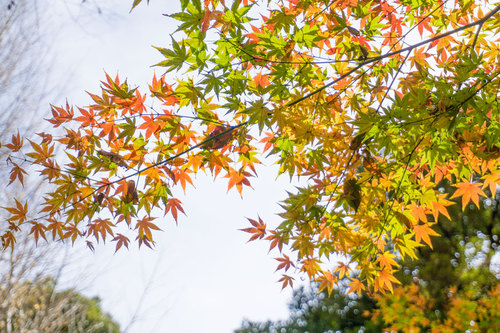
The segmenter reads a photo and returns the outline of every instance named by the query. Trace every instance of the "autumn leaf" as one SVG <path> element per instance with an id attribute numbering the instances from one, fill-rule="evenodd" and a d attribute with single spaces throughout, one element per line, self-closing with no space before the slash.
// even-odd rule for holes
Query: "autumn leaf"
<path id="1" fill-rule="evenodd" d="M 152 242 L 153 239 L 152 234 L 152 230 L 160 230 L 160 228 L 155 224 L 150 221 L 152 221 L 156 219 L 152 217 L 143 217 L 145 218 L 139 220 L 134 228 L 138 230 L 138 235 L 139 239 L 143 239 L 144 238 L 148 241 Z"/>
<path id="2" fill-rule="evenodd" d="M 27 217 L 26 216 L 28 212 L 28 206 L 26 201 L 24 205 L 20 203 L 17 199 L 14 199 L 17 206 L 13 207 L 1 207 L 4 209 L 8 211 L 11 215 L 7 220 L 12 222 L 16 222 L 20 224 L 26 221 Z"/>
<path id="3" fill-rule="evenodd" d="M 24 175 L 25 175 L 29 174 L 17 164 L 13 162 L 11 162 L 14 166 L 11 170 L 10 176 L 10 180 L 8 184 L 9 185 L 13 183 L 16 179 L 20 179 L 19 180 L 24 187 Z"/>
<path id="4" fill-rule="evenodd" d="M 421 240 L 422 240 L 432 248 L 432 244 L 429 236 L 439 236 L 439 234 L 435 232 L 432 228 L 430 228 L 428 224 L 421 224 L 413 227 L 413 230 L 415 234 L 415 241 L 420 244 Z"/>
<path id="5" fill-rule="evenodd" d="M 134 0 L 130 11 L 131 13 L 133 9 L 140 4 L 143 0 Z M 149 0 L 147 0 L 148 5 L 149 4 Z"/>
<path id="6" fill-rule="evenodd" d="M 462 197 L 462 210 L 465 210 L 465 208 L 471 199 L 479 209 L 479 196 L 488 197 L 480 187 L 481 183 L 471 183 L 466 181 L 464 182 L 460 182 L 455 185 L 457 189 L 451 197 L 452 198 Z"/>
<path id="7" fill-rule="evenodd" d="M 18 131 L 17 135 L 13 135 L 11 141 L 11 143 L 7 144 L 4 146 L 12 150 L 12 152 L 17 152 L 22 148 L 23 144 L 23 139 L 20 138 L 19 132 Z"/>
<path id="8" fill-rule="evenodd" d="M 338 264 L 339 265 L 335 268 L 334 272 L 339 272 L 339 279 L 341 279 L 345 276 L 349 276 L 349 272 L 351 269 L 349 266 L 349 265 L 339 261 Z"/>
<path id="9" fill-rule="evenodd" d="M 294 263 L 292 262 L 288 256 L 284 254 L 283 257 L 274 259 L 280 262 L 275 271 L 277 271 L 281 269 L 283 269 L 286 271 L 291 267 L 295 267 Z"/>
<path id="10" fill-rule="evenodd" d="M 249 172 L 243 171 L 243 172 L 232 169 L 229 172 L 225 177 L 229 178 L 228 185 L 228 192 L 234 185 L 238 191 L 241 196 L 242 192 L 243 185 L 251 187 L 251 185 L 248 179 L 247 178 L 252 176 Z"/>
<path id="11" fill-rule="evenodd" d="M 494 199 L 497 191 L 497 187 L 500 186 L 500 171 L 496 170 L 484 176 L 483 177 L 484 181 L 483 188 L 489 187 L 490 192 L 492 196 Z"/>
<path id="12" fill-rule="evenodd" d="M 383 270 L 378 272 L 378 275 L 376 279 L 376 284 L 377 282 L 380 291 L 388 290 L 392 293 L 393 292 L 393 288 L 392 284 L 394 283 L 399 284 L 401 283 L 396 279 L 392 273 L 392 270 L 385 269 Z"/>
<path id="13" fill-rule="evenodd" d="M 268 77 L 265 75 L 260 74 L 262 73 L 258 73 L 254 78 L 254 82 L 256 86 L 260 87 L 265 89 L 265 88 L 269 86 L 270 84 Z"/>
<path id="14" fill-rule="evenodd" d="M 116 241 L 117 242 L 115 250 L 116 253 L 122 246 L 125 246 L 128 250 L 129 240 L 125 235 L 118 233 L 113 239 L 112 241 Z"/>
<path id="15" fill-rule="evenodd" d="M 347 294 L 354 293 L 352 292 L 356 293 L 361 296 L 362 292 L 362 291 L 366 289 L 365 285 L 359 280 L 355 278 L 354 277 L 348 285 L 349 287 L 350 285 L 349 291 L 348 289 Z"/>
<path id="16" fill-rule="evenodd" d="M 398 268 L 399 264 L 393 259 L 397 256 L 387 251 L 377 257 L 377 261 L 380 265 L 381 270 L 387 269 L 388 270 L 392 270 L 393 266 Z"/>
<path id="17" fill-rule="evenodd" d="M 177 224 L 178 214 L 179 211 L 185 215 L 186 215 L 182 206 L 181 200 L 173 198 L 167 199 L 167 200 L 165 208 L 165 213 L 166 213 L 170 212 L 174 218 Z"/>
<path id="18" fill-rule="evenodd" d="M 323 274 L 316 279 L 316 281 L 320 283 L 318 289 L 318 293 L 322 292 L 325 289 L 327 289 L 329 296 L 332 293 L 334 286 L 337 282 L 337 276 L 329 272 L 324 272 Z"/>
<path id="19" fill-rule="evenodd" d="M 40 237 L 47 241 L 45 233 L 46 228 L 44 224 L 35 222 L 31 222 L 32 226 L 31 231 L 30 229 L 30 234 L 33 234 L 35 241 L 36 245 L 38 242 Z"/>
<path id="20" fill-rule="evenodd" d="M 284 274 L 283 274 L 281 278 L 277 281 L 282 283 L 282 289 L 284 289 L 288 286 L 293 287 L 293 282 L 294 278 L 288 275 Z"/>
<path id="21" fill-rule="evenodd" d="M 254 219 L 247 218 L 252 225 L 253 227 L 243 229 L 239 229 L 242 231 L 253 234 L 249 240 L 249 242 L 258 239 L 262 239 L 266 234 L 266 226 L 265 224 L 259 216 L 258 221 L 252 220 Z"/>

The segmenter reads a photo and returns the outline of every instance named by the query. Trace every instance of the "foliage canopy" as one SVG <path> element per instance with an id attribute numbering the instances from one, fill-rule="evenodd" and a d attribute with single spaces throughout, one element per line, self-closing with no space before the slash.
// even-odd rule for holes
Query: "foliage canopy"
<path id="1" fill-rule="evenodd" d="M 460 1 L 406 0 L 392 1 L 308 0 L 262 1 L 181 0 L 182 12 L 166 15 L 180 24 L 169 47 L 155 47 L 165 58 L 156 66 L 176 73 L 179 79 L 170 81 L 167 76 L 153 77 L 147 93 L 107 74 L 99 93 L 89 93 L 93 104 L 86 107 L 52 106 L 54 134 L 38 133 L 39 138 L 25 139 L 18 133 L 1 147 L 10 151 L 11 182 L 23 182 L 28 164 L 32 164 L 55 189 L 45 195 L 42 208 L 31 207 L 19 197 L 8 208 L 8 226 L 1 235 L 3 248 L 15 247 L 15 231 L 28 224 L 37 242 L 41 238 L 69 239 L 86 238 L 91 249 L 93 241 L 113 241 L 119 250 L 133 239 L 151 248 L 158 215 L 171 215 L 175 221 L 183 210 L 182 203 L 171 193 L 174 187 L 193 185 L 192 176 L 202 171 L 227 179 L 228 190 L 235 189 L 241 194 L 255 174 L 260 155 L 267 153 L 280 166 L 279 173 L 301 178 L 304 184 L 282 202 L 282 224 L 270 229 L 261 219 L 250 219 L 251 239 L 269 240 L 271 249 L 279 250 L 278 268 L 283 271 L 282 286 L 292 285 L 294 279 L 287 272 L 292 267 L 320 283 L 320 289 L 331 291 L 340 279 L 349 279 L 349 292 L 390 292 L 398 281 L 393 275 L 400 265 L 395 258 L 416 258 L 418 246 L 432 246 L 433 226 L 440 218 L 449 218 L 448 207 L 458 202 L 463 209 L 472 204 L 478 205 L 480 197 L 493 196 L 500 182 L 499 59 L 500 4 L 486 1 Z M 56 145 L 65 150 L 66 160 L 55 161 Z M 440 184 L 445 180 L 455 188 L 452 195 L 446 194 Z"/>
<path id="2" fill-rule="evenodd" d="M 293 298 L 289 305 L 290 316 L 287 320 L 262 322 L 253 322 L 245 320 L 236 333 L 313 332 L 374 332 L 496 332 L 500 331 L 500 265 L 492 258 L 499 253 L 500 243 L 498 232 L 500 225 L 500 199 L 498 191 L 495 199 L 480 200 L 480 210 L 475 206 L 467 207 L 464 212 L 458 204 L 450 208 L 449 213 L 452 221 L 441 218 L 433 228 L 442 235 L 433 241 L 434 250 L 424 246 L 417 249 L 418 259 L 401 263 L 402 267 L 395 275 L 402 285 L 395 286 L 394 293 L 379 294 L 372 296 L 364 294 L 360 297 L 354 294 L 345 295 L 347 286 L 341 283 L 329 296 L 326 290 L 318 294 L 318 283 L 314 283 L 308 288 L 301 287 L 294 291 Z M 446 191 L 452 190 L 445 185 Z"/>

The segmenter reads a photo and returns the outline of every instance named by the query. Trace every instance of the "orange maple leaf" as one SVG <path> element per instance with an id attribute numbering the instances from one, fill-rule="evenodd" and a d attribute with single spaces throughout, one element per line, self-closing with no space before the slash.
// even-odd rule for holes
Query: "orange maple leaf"
<path id="1" fill-rule="evenodd" d="M 361 295 L 362 291 L 366 289 L 366 288 L 362 282 L 360 280 L 353 278 L 349 284 L 348 285 L 352 287 L 347 291 L 347 294 L 354 292 L 358 294 L 359 295 Z"/>
<path id="2" fill-rule="evenodd" d="M 318 293 L 322 291 L 326 288 L 328 292 L 329 295 L 331 295 L 334 286 L 338 281 L 337 276 L 329 272 L 325 272 L 325 273 L 316 279 L 316 281 L 320 282 Z"/>
<path id="3" fill-rule="evenodd" d="M 169 212 L 170 211 L 176 222 L 177 224 L 178 215 L 178 211 L 182 212 L 185 216 L 186 215 L 182 206 L 182 202 L 178 199 L 172 198 L 167 200 L 165 207 L 165 214 Z"/>
<path id="4" fill-rule="evenodd" d="M 144 217 L 144 218 L 138 221 L 136 225 L 135 229 L 138 229 L 138 236 L 139 240 L 146 241 L 146 245 L 148 246 L 147 241 L 151 241 L 151 243 L 153 239 L 151 230 L 160 230 L 160 228 L 155 224 L 151 222 L 156 218 L 152 217 Z"/>
<path id="5" fill-rule="evenodd" d="M 466 181 L 464 182 L 460 182 L 454 186 L 458 188 L 452 196 L 451 199 L 462 196 L 462 210 L 465 210 L 465 208 L 471 199 L 475 204 L 479 209 L 479 195 L 484 197 L 488 197 L 480 187 L 481 183 L 471 183 Z"/>
<path id="6" fill-rule="evenodd" d="M 13 135 L 12 138 L 12 143 L 8 144 L 7 144 L 4 146 L 12 150 L 12 152 L 16 152 L 20 150 L 22 148 L 23 144 L 23 139 L 20 138 L 19 131 L 18 131 L 17 135 Z"/>
<path id="7" fill-rule="evenodd" d="M 7 220 L 13 222 L 17 222 L 20 224 L 26 221 L 26 215 L 28 211 L 27 200 L 23 206 L 17 199 L 15 199 L 16 207 L 1 207 L 8 211 L 11 215 Z"/>
<path id="8" fill-rule="evenodd" d="M 254 84 L 255 82 L 256 86 L 259 86 L 265 89 L 267 87 L 271 84 L 270 83 L 267 75 L 263 75 L 260 73 L 258 73 L 254 78 Z"/>
<path id="9" fill-rule="evenodd" d="M 388 289 L 392 294 L 393 290 L 392 284 L 393 282 L 399 284 L 400 284 L 399 280 L 396 279 L 392 273 L 392 270 L 389 270 L 385 269 L 381 271 L 380 271 L 378 276 L 375 281 L 382 292 L 386 289 Z"/>
<path id="10" fill-rule="evenodd" d="M 240 195 L 242 195 L 242 191 L 243 185 L 245 185 L 251 187 L 251 185 L 247 177 L 251 177 L 252 176 L 249 172 L 243 171 L 237 171 L 231 168 L 229 172 L 229 173 L 224 177 L 229 178 L 228 185 L 228 192 L 234 185 L 238 191 Z"/>
<path id="11" fill-rule="evenodd" d="M 33 234 L 35 239 L 35 243 L 37 244 L 39 240 L 40 236 L 41 237 L 46 241 L 47 241 L 45 233 L 46 228 L 42 223 L 32 222 L 31 221 L 32 227 L 30 231 L 30 234 Z"/>
<path id="12" fill-rule="evenodd" d="M 392 265 L 396 267 L 400 265 L 393 259 L 395 256 L 395 255 L 390 253 L 390 252 L 387 251 L 385 252 L 377 258 L 377 262 L 379 262 L 381 268 L 384 269 L 384 268 L 388 269 L 392 269 Z"/>
<path id="13" fill-rule="evenodd" d="M 428 226 L 428 224 L 421 224 L 423 225 L 418 225 L 414 226 L 413 230 L 415 234 L 415 238 L 416 242 L 420 243 L 421 239 L 422 240 L 432 248 L 432 244 L 429 236 L 438 236 L 440 235 L 433 230 L 433 229 Z"/>

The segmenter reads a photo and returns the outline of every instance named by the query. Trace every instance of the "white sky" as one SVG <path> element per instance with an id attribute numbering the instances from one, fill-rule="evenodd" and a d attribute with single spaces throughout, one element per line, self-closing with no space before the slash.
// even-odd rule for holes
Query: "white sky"
<path id="1" fill-rule="evenodd" d="M 195 181 L 196 189 L 189 188 L 185 197 L 179 188 L 173 194 L 183 201 L 187 217 L 181 216 L 177 227 L 172 219 L 162 221 L 163 232 L 156 233 L 157 247 L 153 251 L 146 248 L 138 251 L 133 243 L 130 248 L 113 255 L 115 244 L 97 248 L 96 253 L 87 252 L 84 261 L 90 261 L 92 266 L 82 262 L 88 276 L 95 276 L 84 290 L 85 295 L 101 297 L 104 308 L 124 327 L 131 319 L 140 303 L 137 321 L 127 332 L 230 332 L 239 327 L 243 318 L 253 320 L 282 319 L 287 317 L 287 302 L 291 296 L 291 289 L 281 291 L 281 285 L 276 282 L 280 276 L 274 273 L 277 253 L 267 254 L 268 242 L 247 242 L 249 235 L 237 229 L 249 227 L 245 217 L 256 218 L 258 213 L 267 223 L 278 223 L 279 201 L 285 198 L 285 189 L 290 189 L 289 179 L 285 177 L 275 180 L 276 168 L 269 165 L 260 169 L 259 176 L 252 184 L 255 190 L 245 189 L 242 200 L 235 190 L 226 195 L 226 182 L 222 179 L 216 181 L 200 175 Z M 79 6 L 80 1 L 75 1 L 75 6 L 68 7 L 61 2 L 54 10 L 54 17 L 63 21 L 52 49 L 56 55 L 53 76 L 64 78 L 70 75 L 66 90 L 57 94 L 61 97 L 52 104 L 64 104 L 66 97 L 70 104 L 82 106 L 91 103 L 84 91 L 99 92 L 99 81 L 104 79 L 104 70 L 113 76 L 118 72 L 121 78 L 128 78 L 129 86 L 139 85 L 145 92 L 155 70 L 150 66 L 162 60 L 160 54 L 151 45 L 167 47 L 176 22 L 160 14 L 177 12 L 177 1 L 152 0 L 150 6 L 142 4 L 129 15 L 131 0 L 110 0 L 106 2 L 102 16 L 96 15 L 95 2 L 87 1 L 87 10 Z M 161 68 L 156 70 L 158 75 L 162 73 Z"/>

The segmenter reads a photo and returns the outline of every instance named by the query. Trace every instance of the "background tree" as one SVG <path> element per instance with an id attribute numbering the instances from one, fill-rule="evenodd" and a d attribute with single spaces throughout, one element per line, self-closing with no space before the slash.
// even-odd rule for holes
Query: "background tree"
<path id="1" fill-rule="evenodd" d="M 63 270 L 69 267 L 60 256 L 64 249 L 59 246 L 56 251 L 53 246 L 39 243 L 37 247 L 31 237 L 27 236 L 30 227 L 24 226 L 15 233 L 19 247 L 11 251 L 0 251 L 0 332 L 22 332 L 26 331 L 47 332 L 119 332 L 119 326 L 106 314 L 102 312 L 98 298 L 87 298 L 61 282 Z M 49 20 L 55 25 L 48 3 L 28 0 L 0 0 L 0 110 L 0 141 L 7 140 L 13 132 L 37 133 L 48 127 L 39 121 L 48 111 L 43 102 L 55 98 L 55 88 L 59 83 L 50 82 L 50 67 L 52 63 L 48 49 L 54 33 L 45 29 L 43 22 Z M 21 184 L 15 183 L 9 169 L 23 164 L 25 157 L 11 158 L 2 150 L 0 154 L 0 186 L 3 190 L 0 200 L 0 206 L 7 205 L 8 199 L 18 193 L 22 193 L 32 202 L 40 202 L 39 195 L 43 182 L 35 177 L 25 178 Z M 0 232 L 8 230 L 6 210 L 1 210 Z M 73 277 L 73 285 L 83 282 L 83 274 L 78 280 Z M 73 260 L 78 260 L 76 250 L 69 257 Z"/>
<path id="2" fill-rule="evenodd" d="M 330 292 L 342 277 L 349 280 L 350 292 L 392 292 L 399 264 L 393 258 L 415 258 L 420 245 L 431 246 L 432 228 L 440 217 L 447 217 L 452 198 L 460 198 L 462 209 L 495 191 L 500 182 L 499 161 L 500 138 L 498 96 L 499 73 L 499 4 L 479 1 L 433 1 L 371 2 L 295 0 L 263 3 L 254 1 L 182 0 L 182 12 L 169 15 L 180 24 L 169 48 L 157 47 L 165 59 L 157 65 L 177 73 L 178 80 L 170 85 L 166 76 L 153 78 L 149 91 L 155 104 L 146 102 L 146 94 L 117 77 L 106 76 L 100 92 L 90 94 L 93 104 L 87 107 L 53 106 L 50 124 L 63 130 L 28 141 L 15 134 L 3 146 L 14 159 L 26 143 L 28 159 L 54 189 L 46 194 L 41 207 L 30 209 L 25 199 L 15 199 L 8 207 L 8 230 L 2 235 L 3 247 L 15 247 L 15 230 L 29 223 L 36 241 L 50 234 L 56 239 L 88 238 L 90 248 L 94 241 L 114 241 L 117 249 L 127 246 L 134 237 L 139 245 L 153 246 L 156 216 L 170 214 L 175 220 L 184 209 L 172 190 L 193 183 L 191 176 L 202 170 L 228 179 L 228 187 L 241 192 L 255 174 L 259 155 L 268 152 L 280 166 L 279 174 L 299 175 L 305 184 L 283 201 L 282 223 L 270 231 L 263 220 L 250 219 L 251 240 L 264 239 L 280 252 L 279 269 L 283 270 L 282 286 L 292 285 L 293 278 L 287 271 L 293 267 Z M 15 165 L 11 170 L 12 180 L 22 182 L 25 169 Z M 451 196 L 438 186 L 444 178 L 456 189 Z M 57 145 L 66 150 L 65 160 L 55 161 L 54 152 Z M 333 254 L 343 258 L 334 266 L 329 259 Z"/>
<path id="3" fill-rule="evenodd" d="M 0 332 L 21 332 L 25 331 L 48 332 L 81 332 L 114 333 L 120 332 L 119 325 L 107 314 L 101 310 L 99 298 L 88 298 L 71 289 L 67 290 L 56 291 L 56 281 L 49 277 L 38 277 L 32 281 L 18 281 L 7 286 L 0 284 L 0 290 L 3 300 L 0 304 Z"/>
<path id="4" fill-rule="evenodd" d="M 302 287 L 295 292 L 290 307 L 290 319 L 282 321 L 262 323 L 245 321 L 237 332 L 288 332 L 326 332 L 330 330 L 344 332 L 380 332 L 384 329 L 399 332 L 455 332 L 462 331 L 495 332 L 500 329 L 500 316 L 498 310 L 500 298 L 500 264 L 493 257 L 499 253 L 500 199 L 497 191 L 495 199 L 480 200 L 480 208 L 470 204 L 463 212 L 456 206 L 449 211 L 451 219 L 440 219 L 435 228 L 442 236 L 434 240 L 432 249 L 422 247 L 418 249 L 419 260 L 401 262 L 402 268 L 396 276 L 402 285 L 395 288 L 393 294 L 370 296 L 364 294 L 360 297 L 344 294 L 347 290 L 346 286 L 334 290 L 330 296 L 326 291 L 318 293 L 318 283 L 306 288 Z M 447 184 L 443 183 L 445 190 L 451 190 Z"/>

